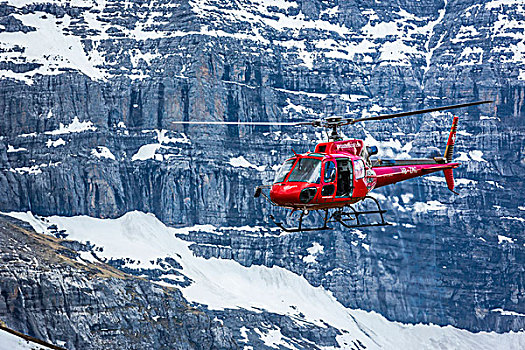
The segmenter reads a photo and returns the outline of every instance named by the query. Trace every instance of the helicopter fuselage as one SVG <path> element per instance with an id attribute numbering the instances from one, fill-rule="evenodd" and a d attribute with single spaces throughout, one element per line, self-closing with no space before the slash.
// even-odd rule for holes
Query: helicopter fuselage
<path id="1" fill-rule="evenodd" d="M 254 197 L 262 196 L 274 205 L 292 209 L 292 213 L 301 210 L 297 228 L 287 228 L 283 222 L 276 221 L 274 215 L 269 215 L 270 219 L 279 227 L 285 231 L 292 232 L 326 230 L 332 229 L 328 223 L 337 222 L 348 228 L 390 225 L 384 219 L 383 215 L 386 211 L 381 209 L 379 201 L 368 194 L 373 189 L 442 170 L 449 190 L 454 191 L 453 169 L 460 165 L 452 162 L 458 117 L 454 117 L 444 156 L 429 159 L 391 160 L 371 160 L 370 156 L 377 153 L 377 147 L 365 147 L 362 139 L 343 140 L 338 132 L 341 127 L 363 122 L 385 120 L 453 109 L 471 107 L 494 102 L 487 100 L 382 115 L 355 117 L 332 116 L 313 120 L 292 122 L 262 121 L 174 121 L 173 124 L 237 125 L 252 126 L 306 126 L 317 127 L 331 130 L 329 137 L 330 142 L 319 143 L 313 152 L 295 156 L 285 161 L 277 173 L 272 185 L 261 185 L 256 187 Z M 324 210 L 323 226 L 313 227 L 303 227 L 303 218 L 312 210 Z M 375 202 L 376 209 L 354 209 L 352 204 L 365 200 Z M 379 215 L 381 220 L 374 223 L 366 223 L 359 219 L 370 215 Z M 269 195 L 262 190 L 270 188 Z M 328 212 L 334 208 L 332 215 Z"/>
<path id="2" fill-rule="evenodd" d="M 365 147 L 363 140 L 354 139 L 321 143 L 316 146 L 315 151 L 295 156 L 285 161 L 277 175 L 270 191 L 270 199 L 275 205 L 298 210 L 312 210 L 338 208 L 361 201 L 375 188 L 380 187 L 438 171 L 456 168 L 460 163 L 447 163 L 445 158 L 400 160 L 370 160 L 370 148 Z"/>

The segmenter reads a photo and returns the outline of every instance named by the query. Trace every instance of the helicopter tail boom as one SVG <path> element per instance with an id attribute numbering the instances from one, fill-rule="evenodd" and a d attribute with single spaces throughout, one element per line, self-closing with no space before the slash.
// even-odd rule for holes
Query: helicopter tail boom
<path id="1" fill-rule="evenodd" d="M 459 166 L 459 163 L 446 163 L 442 162 L 440 163 L 429 158 L 428 160 L 396 161 L 391 166 L 385 165 L 373 166 L 373 170 L 377 175 L 377 182 L 375 188 L 381 187 L 402 181 L 440 171 L 451 172 L 455 168 Z"/>
<path id="2" fill-rule="evenodd" d="M 438 157 L 433 159 L 407 160 L 378 160 L 373 164 L 373 168 L 377 175 L 377 183 L 375 187 L 380 187 L 394 183 L 440 171 L 444 172 L 447 185 L 450 191 L 457 194 L 454 190 L 454 186 L 453 169 L 459 166 L 459 163 L 452 163 L 458 121 L 459 117 L 454 117 L 446 147 L 444 157 Z"/>

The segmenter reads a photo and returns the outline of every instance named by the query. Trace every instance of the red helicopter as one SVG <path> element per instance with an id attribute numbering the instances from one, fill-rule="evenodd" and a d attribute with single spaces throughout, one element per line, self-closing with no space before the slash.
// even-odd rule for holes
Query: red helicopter
<path id="1" fill-rule="evenodd" d="M 269 216 L 277 226 L 288 232 L 312 231 L 332 229 L 328 223 L 337 222 L 348 228 L 391 225 L 384 218 L 385 210 L 381 209 L 379 202 L 369 194 L 373 189 L 443 170 L 448 188 L 457 195 L 454 189 L 453 169 L 461 164 L 452 162 L 458 117 L 454 117 L 451 129 L 443 157 L 428 159 L 389 160 L 369 158 L 379 152 L 376 146 L 365 146 L 363 140 L 355 139 L 343 140 L 338 131 L 339 127 L 365 121 L 382 120 L 490 103 L 493 101 L 479 101 L 468 103 L 378 116 L 358 118 L 331 117 L 314 121 L 291 123 L 255 122 L 197 122 L 191 121 L 173 122 L 177 124 L 263 125 L 290 125 L 297 126 L 306 125 L 331 129 L 329 141 L 317 144 L 314 151 L 296 155 L 286 160 L 277 172 L 273 184 L 256 187 L 255 197 L 263 196 L 273 205 L 292 209 L 292 213 L 300 211 L 297 227 L 285 227 L 283 223 L 276 221 L 272 215 Z M 304 227 L 303 222 L 304 217 L 313 211 L 325 214 L 320 216 L 323 224 L 312 227 Z M 376 207 L 372 210 L 357 210 L 352 205 L 365 200 L 372 201 Z M 361 218 L 379 214 L 380 221 L 370 223 L 367 219 L 364 223 Z M 262 191 L 270 188 L 269 195 Z"/>

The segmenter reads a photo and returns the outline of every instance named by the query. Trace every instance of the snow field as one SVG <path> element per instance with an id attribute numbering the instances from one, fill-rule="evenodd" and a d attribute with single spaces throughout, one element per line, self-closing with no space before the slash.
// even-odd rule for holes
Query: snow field
<path id="1" fill-rule="evenodd" d="M 133 267 L 153 268 L 155 259 L 171 257 L 182 265 L 180 272 L 192 281 L 191 285 L 181 290 L 185 298 L 191 302 L 206 304 L 211 309 L 243 308 L 257 312 L 261 309 L 291 317 L 299 323 L 310 322 L 322 327 L 326 323 L 342 331 L 338 339 L 340 346 L 351 343 L 351 339 L 358 339 L 369 349 L 495 349 L 521 349 L 525 347 L 525 333 L 512 332 L 503 334 L 488 332 L 473 333 L 449 326 L 443 327 L 432 325 L 409 325 L 389 321 L 377 313 L 349 309 L 340 304 L 330 292 L 322 288 L 311 286 L 305 278 L 276 265 L 271 268 L 260 266 L 245 267 L 232 260 L 197 258 L 188 247 L 193 243 L 177 238 L 176 234 L 190 232 L 191 228 L 178 229 L 167 227 L 153 215 L 135 211 L 116 219 L 99 219 L 86 216 L 68 217 L 51 216 L 42 220 L 29 213 L 11 213 L 7 214 L 30 223 L 37 232 L 46 233 L 49 225 L 54 224 L 67 231 L 69 239 L 87 242 L 104 249 L 96 254 L 102 258 L 130 258 L 137 261 Z M 265 341 L 283 344 L 283 340 L 274 333 L 265 335 Z M 321 253 L 321 247 L 314 244 L 309 251 L 312 255 Z"/>

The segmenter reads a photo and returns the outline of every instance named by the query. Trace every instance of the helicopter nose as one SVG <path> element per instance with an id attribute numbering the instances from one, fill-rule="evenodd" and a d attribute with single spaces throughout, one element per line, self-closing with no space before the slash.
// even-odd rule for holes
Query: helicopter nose
<path id="1" fill-rule="evenodd" d="M 297 193 L 298 189 L 298 185 L 296 184 L 291 185 L 291 184 L 280 183 L 273 185 L 270 191 L 270 197 L 273 202 L 279 205 L 291 204 L 297 201 L 298 197 Z"/>
<path id="2" fill-rule="evenodd" d="M 270 197 L 273 202 L 279 205 L 299 205 L 309 203 L 315 196 L 317 192 L 317 189 L 312 187 L 306 188 L 304 187 L 308 187 L 308 183 L 279 183 L 273 185 L 270 191 Z"/>

